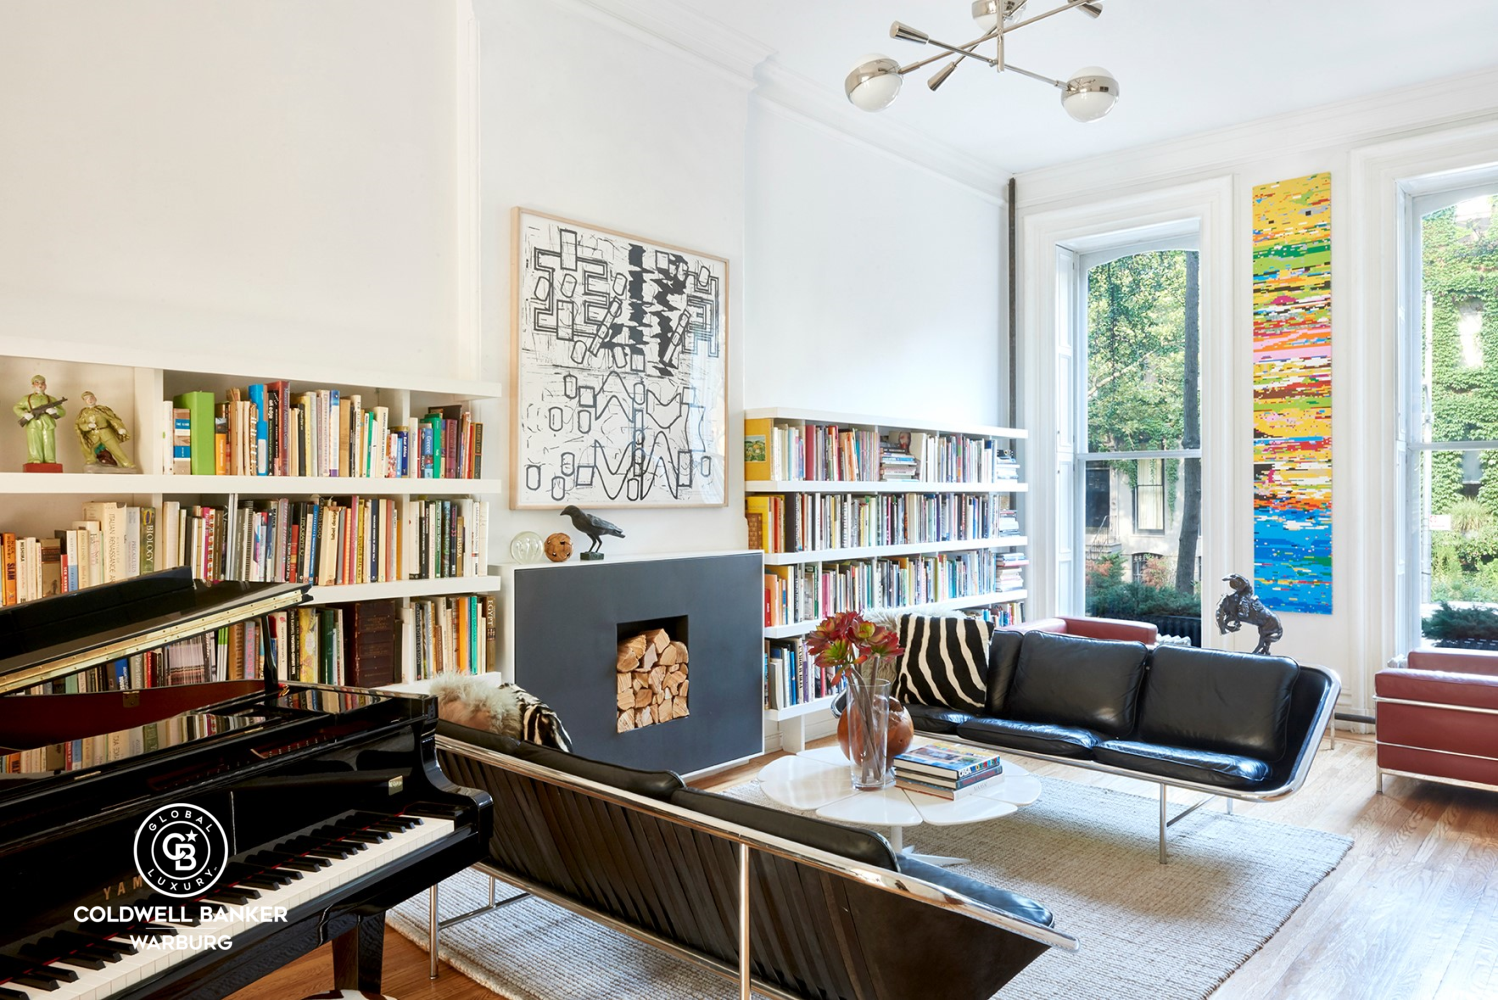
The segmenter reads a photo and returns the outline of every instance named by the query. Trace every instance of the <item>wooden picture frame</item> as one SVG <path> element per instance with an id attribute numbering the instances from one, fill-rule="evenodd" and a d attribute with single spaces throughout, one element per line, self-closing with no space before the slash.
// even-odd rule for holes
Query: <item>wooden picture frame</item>
<path id="1" fill-rule="evenodd" d="M 559 509 L 571 503 L 584 508 L 725 506 L 728 501 L 727 422 L 729 261 L 717 256 L 518 207 L 512 211 L 511 298 L 511 509 Z"/>

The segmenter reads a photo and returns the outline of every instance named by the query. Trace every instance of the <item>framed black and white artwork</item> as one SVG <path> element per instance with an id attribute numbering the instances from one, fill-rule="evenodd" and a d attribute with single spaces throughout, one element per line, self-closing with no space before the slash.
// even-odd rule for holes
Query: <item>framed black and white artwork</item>
<path id="1" fill-rule="evenodd" d="M 513 211 L 511 388 L 512 508 L 643 506 L 719 506 L 727 503 L 727 322 L 728 262 L 721 258 L 519 208 Z"/>

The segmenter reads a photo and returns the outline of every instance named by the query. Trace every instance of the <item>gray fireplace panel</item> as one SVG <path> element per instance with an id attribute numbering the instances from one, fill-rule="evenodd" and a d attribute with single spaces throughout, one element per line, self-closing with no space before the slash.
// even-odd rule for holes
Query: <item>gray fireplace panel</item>
<path id="1" fill-rule="evenodd" d="M 555 708 L 569 732 L 576 753 L 633 767 L 694 771 L 762 752 L 763 568 L 758 551 L 733 554 L 516 568 L 513 589 L 515 682 Z M 615 663 L 619 624 L 684 617 L 688 618 L 690 667 L 689 716 L 618 734 Z"/>

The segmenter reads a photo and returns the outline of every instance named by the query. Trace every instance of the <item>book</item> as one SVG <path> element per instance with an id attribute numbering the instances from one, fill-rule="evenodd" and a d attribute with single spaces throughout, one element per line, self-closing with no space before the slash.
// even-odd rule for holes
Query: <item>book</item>
<path id="1" fill-rule="evenodd" d="M 399 679 L 397 648 L 398 600 L 355 601 L 345 607 L 343 639 L 346 671 L 344 682 L 354 687 L 371 688 L 393 683 Z"/>
<path id="2" fill-rule="evenodd" d="M 744 480 L 749 481 L 774 479 L 769 443 L 773 430 L 773 420 L 769 418 L 745 419 L 744 426 Z"/>
<path id="3" fill-rule="evenodd" d="M 904 776 L 897 771 L 895 778 L 895 787 L 949 800 L 957 800 L 976 793 L 984 788 L 989 781 L 1003 777 L 997 770 L 981 773 L 954 785 L 935 783 Z"/>
<path id="4" fill-rule="evenodd" d="M 770 513 L 771 497 L 759 495 L 750 495 L 745 497 L 746 519 L 748 526 L 748 548 L 770 552 L 769 535 L 767 527 L 771 520 Z"/>
<path id="5" fill-rule="evenodd" d="M 188 420 L 189 472 L 194 475 L 214 475 L 216 466 L 214 394 L 206 391 L 192 391 L 173 397 L 174 422 L 180 418 L 182 410 L 186 412 Z M 175 450 L 181 443 L 180 432 L 174 432 L 174 459 L 178 456 Z M 177 471 L 182 472 L 181 467 L 173 462 Z"/>
<path id="6" fill-rule="evenodd" d="M 928 775 L 952 783 L 979 772 L 990 771 L 1001 774 L 1002 768 L 999 751 L 934 741 L 911 748 L 894 758 L 893 763 L 897 776 L 902 773 L 913 776 Z"/>

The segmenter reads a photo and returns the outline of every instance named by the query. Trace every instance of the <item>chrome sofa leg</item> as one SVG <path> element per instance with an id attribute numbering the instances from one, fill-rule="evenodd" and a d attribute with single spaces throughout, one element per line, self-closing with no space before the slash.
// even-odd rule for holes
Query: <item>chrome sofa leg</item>
<path id="1" fill-rule="evenodd" d="M 1225 797 L 1225 811 L 1228 815 L 1232 815 L 1234 811 L 1234 802 L 1232 798 Z"/>
<path id="2" fill-rule="evenodd" d="M 739 966 L 740 994 L 741 1000 L 752 1000 L 752 987 L 750 943 L 750 849 L 748 844 L 741 842 L 738 846 L 739 865 L 738 904 Z"/>
<path id="3" fill-rule="evenodd" d="M 438 979 L 439 953 L 439 941 L 440 931 L 438 915 L 439 897 L 439 888 L 437 884 L 433 884 L 429 890 L 429 979 L 434 980 Z"/>
<path id="4" fill-rule="evenodd" d="M 1384 790 L 1384 771 L 1380 768 L 1376 768 L 1376 794 L 1383 794 Z"/>
<path id="5" fill-rule="evenodd" d="M 1163 865 L 1167 863 L 1166 836 L 1168 823 L 1167 818 L 1167 786 L 1161 782 L 1160 789 L 1159 812 L 1159 834 L 1158 857 L 1159 863 Z"/>

